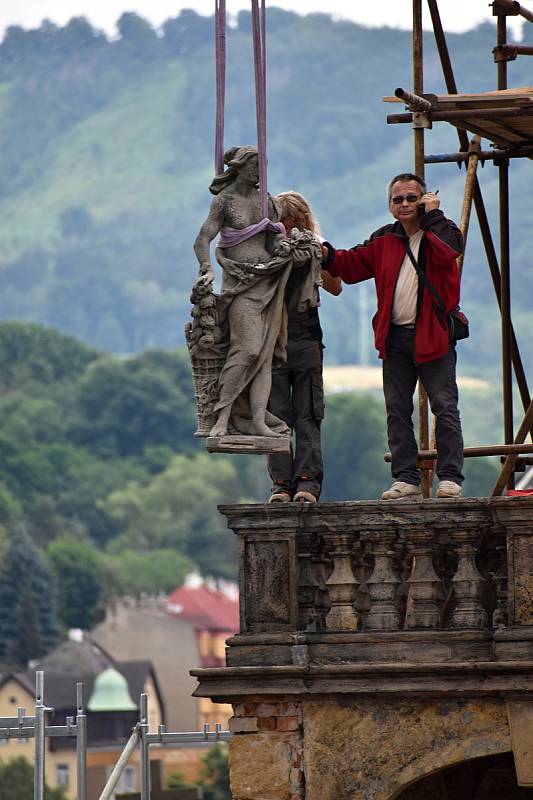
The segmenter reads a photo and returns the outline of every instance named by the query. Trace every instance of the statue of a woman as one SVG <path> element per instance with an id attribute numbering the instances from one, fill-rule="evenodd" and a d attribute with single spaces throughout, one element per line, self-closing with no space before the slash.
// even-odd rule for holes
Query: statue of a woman
<path id="1" fill-rule="evenodd" d="M 220 294 L 217 298 L 218 327 L 228 332 L 229 343 L 225 362 L 220 375 L 218 401 L 214 408 L 216 422 L 210 433 L 212 437 L 225 436 L 229 425 L 238 432 L 258 436 L 278 436 L 289 432 L 283 422 L 267 412 L 271 383 L 271 363 L 277 341 L 283 347 L 283 301 L 285 285 L 293 262 L 283 226 L 277 221 L 278 213 L 273 201 L 269 197 L 268 219 L 263 218 L 258 187 L 258 158 L 256 148 L 248 146 L 230 148 L 223 157 L 228 169 L 212 181 L 210 191 L 215 195 L 207 218 L 203 224 L 195 242 L 194 249 L 200 265 L 196 288 L 212 286 L 215 274 L 210 260 L 210 242 L 220 233 L 215 255 L 223 270 Z"/>

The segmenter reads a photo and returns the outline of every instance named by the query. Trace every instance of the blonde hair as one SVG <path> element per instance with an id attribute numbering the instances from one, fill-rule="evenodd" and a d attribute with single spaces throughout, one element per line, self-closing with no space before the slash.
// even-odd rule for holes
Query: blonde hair
<path id="1" fill-rule="evenodd" d="M 276 195 L 275 199 L 278 203 L 280 208 L 280 215 L 282 220 L 287 217 L 292 217 L 297 224 L 296 227 L 308 230 L 317 236 L 320 236 L 320 229 L 318 224 L 308 203 L 302 195 L 295 191 L 287 191 Z"/>

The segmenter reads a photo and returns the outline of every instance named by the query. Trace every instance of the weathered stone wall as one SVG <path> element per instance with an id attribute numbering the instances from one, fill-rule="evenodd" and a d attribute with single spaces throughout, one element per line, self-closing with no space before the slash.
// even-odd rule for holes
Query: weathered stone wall
<path id="1" fill-rule="evenodd" d="M 230 747 L 231 786 L 234 800 L 379 800 L 393 800 L 407 787 L 424 776 L 466 760 L 510 751 L 511 743 L 505 703 L 500 699 L 456 700 L 414 699 L 397 700 L 347 696 L 301 702 L 256 701 L 235 706 L 230 726 L 234 734 Z M 440 784 L 437 776 L 425 786 L 436 800 Z"/>
<path id="2" fill-rule="evenodd" d="M 505 703 L 496 699 L 480 699 L 475 701 L 420 699 L 397 700 L 347 697 L 305 704 L 304 719 L 304 756 L 306 783 L 306 800 L 323 800 L 327 798 L 344 798 L 352 800 L 390 800 L 398 795 L 407 785 L 425 775 L 464 760 L 511 750 Z"/>
<path id="3" fill-rule="evenodd" d="M 303 748 L 302 705 L 297 703 L 277 702 L 251 702 L 233 707 L 235 715 L 230 721 L 230 730 L 235 734 L 230 743 L 230 759 L 231 789 L 234 800 L 305 800 L 302 756 Z"/>

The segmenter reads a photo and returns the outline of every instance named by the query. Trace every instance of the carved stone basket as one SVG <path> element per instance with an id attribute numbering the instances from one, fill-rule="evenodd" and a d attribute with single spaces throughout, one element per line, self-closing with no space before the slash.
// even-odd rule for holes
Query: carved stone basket
<path id="1" fill-rule="evenodd" d="M 191 326 L 189 322 L 185 328 L 185 335 L 189 351 L 192 368 L 193 383 L 195 395 L 197 418 L 197 429 L 193 435 L 198 438 L 207 437 L 216 421 L 216 415 L 212 412 L 218 399 L 219 391 L 218 386 L 219 376 L 225 361 L 225 356 L 213 353 L 206 349 L 191 347 Z"/>

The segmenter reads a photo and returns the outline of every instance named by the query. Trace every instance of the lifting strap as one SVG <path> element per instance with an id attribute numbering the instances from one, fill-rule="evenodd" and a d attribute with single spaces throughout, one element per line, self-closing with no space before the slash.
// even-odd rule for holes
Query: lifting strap
<path id="1" fill-rule="evenodd" d="M 268 218 L 266 139 L 266 15 L 265 0 L 251 0 L 254 65 L 255 80 L 257 143 L 259 170 L 259 183 L 262 214 L 264 218 Z M 225 83 L 226 61 L 226 0 L 215 0 L 215 51 L 216 73 L 216 119 L 215 142 L 215 174 L 219 175 L 223 174 Z"/>
<path id="2" fill-rule="evenodd" d="M 221 175 L 224 170 L 223 160 L 224 146 L 224 117 L 225 95 L 226 49 L 226 0 L 215 0 L 215 51 L 216 73 L 216 118 L 215 141 L 215 175 Z"/>

